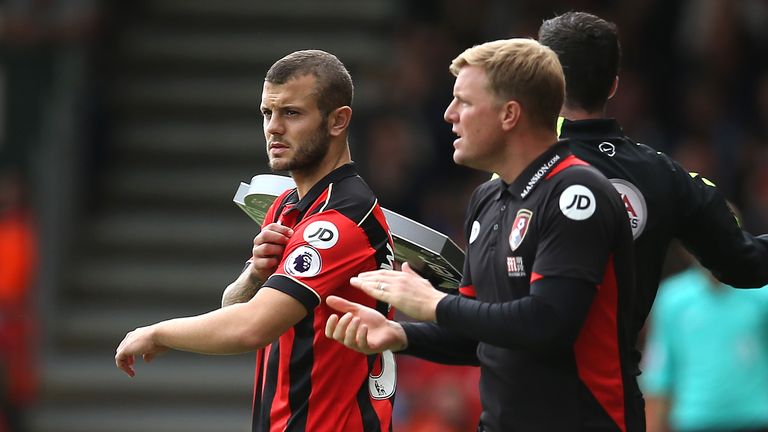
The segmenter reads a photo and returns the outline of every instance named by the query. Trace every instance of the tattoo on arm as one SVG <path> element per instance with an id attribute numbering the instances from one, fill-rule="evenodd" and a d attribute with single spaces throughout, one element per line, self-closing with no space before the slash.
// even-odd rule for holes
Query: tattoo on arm
<path id="1" fill-rule="evenodd" d="M 225 289 L 222 295 L 222 307 L 224 307 L 239 303 L 244 303 L 250 301 L 262 285 L 263 282 L 256 279 L 250 275 L 249 266 L 246 266 L 245 270 L 240 275 L 240 276 Z"/>

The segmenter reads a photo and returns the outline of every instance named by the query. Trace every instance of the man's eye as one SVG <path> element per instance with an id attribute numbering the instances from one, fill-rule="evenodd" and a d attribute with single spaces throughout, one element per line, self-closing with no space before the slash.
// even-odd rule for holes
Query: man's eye
<path id="1" fill-rule="evenodd" d="M 286 115 L 293 116 L 295 116 L 299 114 L 299 112 L 294 110 L 287 110 L 286 113 Z"/>

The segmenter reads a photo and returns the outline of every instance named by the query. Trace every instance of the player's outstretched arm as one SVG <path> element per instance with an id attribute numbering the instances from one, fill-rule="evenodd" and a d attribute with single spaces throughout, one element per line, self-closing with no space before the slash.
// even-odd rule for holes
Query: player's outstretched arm
<path id="1" fill-rule="evenodd" d="M 150 361 L 157 355 L 169 349 L 207 354 L 237 354 L 259 349 L 271 343 L 308 314 L 304 305 L 294 298 L 276 289 L 263 288 L 248 302 L 214 310 L 202 315 L 168 320 L 129 332 L 117 348 L 115 358 L 116 366 L 130 376 L 134 376 L 134 356 L 143 356 L 145 361 Z"/>
<path id="2" fill-rule="evenodd" d="M 335 340 L 356 351 L 366 354 L 371 354 L 390 350 L 394 352 L 407 348 L 407 337 L 402 327 L 399 323 L 390 320 L 374 309 L 352 302 L 336 296 L 329 296 L 326 300 L 328 306 L 345 314 L 340 318 L 335 314 L 330 316 L 326 324 L 325 333 L 327 337 Z"/>

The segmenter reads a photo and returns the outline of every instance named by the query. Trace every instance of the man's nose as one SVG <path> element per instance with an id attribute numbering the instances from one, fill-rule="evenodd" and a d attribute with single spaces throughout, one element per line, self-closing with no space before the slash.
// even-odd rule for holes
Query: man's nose
<path id="1" fill-rule="evenodd" d="M 273 115 L 270 117 L 264 119 L 265 123 L 264 128 L 267 133 L 271 135 L 282 135 L 284 131 L 283 123 L 278 115 Z"/>
<path id="2" fill-rule="evenodd" d="M 445 111 L 443 117 L 446 122 L 451 123 L 451 124 L 456 123 L 457 120 L 455 108 L 455 98 L 448 106 Z"/>

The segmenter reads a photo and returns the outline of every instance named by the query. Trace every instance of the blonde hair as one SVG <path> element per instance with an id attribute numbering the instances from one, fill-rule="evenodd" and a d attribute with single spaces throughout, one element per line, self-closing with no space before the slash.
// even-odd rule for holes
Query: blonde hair
<path id="1" fill-rule="evenodd" d="M 467 49 L 453 60 L 449 68 L 451 73 L 456 77 L 462 68 L 469 65 L 481 67 L 485 71 L 491 93 L 501 101 L 515 100 L 520 103 L 530 120 L 540 126 L 555 129 L 558 116 L 565 97 L 565 81 L 562 68 L 556 54 L 549 48 L 532 39 L 517 38 L 489 42 Z"/>

